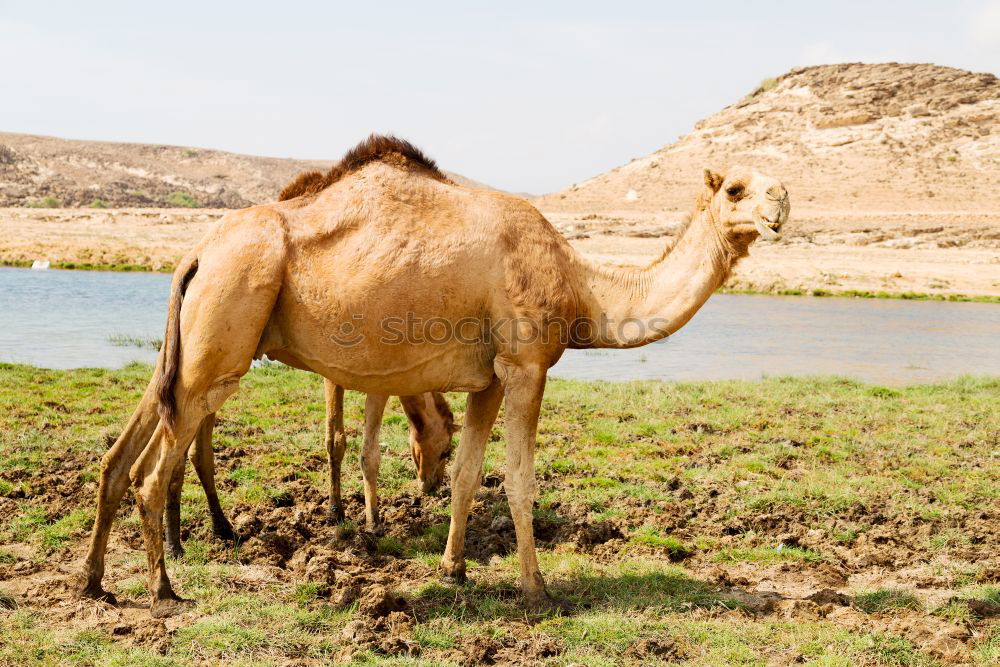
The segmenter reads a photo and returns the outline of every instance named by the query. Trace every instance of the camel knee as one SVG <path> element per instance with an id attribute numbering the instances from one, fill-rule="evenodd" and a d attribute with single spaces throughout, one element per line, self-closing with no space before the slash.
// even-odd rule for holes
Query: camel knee
<path id="1" fill-rule="evenodd" d="M 204 402 L 204 409 L 209 413 L 214 413 L 218 411 L 227 399 L 233 395 L 237 390 L 240 382 L 239 378 L 231 378 L 219 381 L 210 386 L 205 395 Z"/>
<path id="2" fill-rule="evenodd" d="M 527 480 L 509 476 L 504 485 L 505 490 L 512 512 L 532 512 L 537 492 L 537 486 L 534 479 Z"/>

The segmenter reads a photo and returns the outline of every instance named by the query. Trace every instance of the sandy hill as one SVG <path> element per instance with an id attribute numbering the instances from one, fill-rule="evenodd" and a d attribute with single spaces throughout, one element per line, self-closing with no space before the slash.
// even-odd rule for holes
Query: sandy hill
<path id="1" fill-rule="evenodd" d="M 46 204 L 57 207 L 87 207 L 97 202 L 108 208 L 143 207 L 161 208 L 194 206 L 210 208 L 238 208 L 274 199 L 284 184 L 302 170 L 328 168 L 332 162 L 259 157 L 208 149 L 174 146 L 71 140 L 0 132 L 0 208 Z M 456 174 L 448 175 L 458 182 L 479 187 L 486 186 Z"/>
<path id="2" fill-rule="evenodd" d="M 929 64 L 881 64 L 844 64 L 799 68 L 766 82 L 745 98 L 698 123 L 690 134 L 654 153 L 562 191 L 535 200 L 545 211 L 601 214 L 614 211 L 648 213 L 688 209 L 704 168 L 742 162 L 782 178 L 793 195 L 793 211 L 965 211 L 987 213 L 1000 212 L 1000 82 L 995 76 Z"/>

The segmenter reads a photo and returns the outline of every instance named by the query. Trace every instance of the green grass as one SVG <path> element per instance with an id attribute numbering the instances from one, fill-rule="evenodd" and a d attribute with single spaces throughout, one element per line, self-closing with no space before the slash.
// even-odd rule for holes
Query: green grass
<path id="1" fill-rule="evenodd" d="M 823 560 L 821 555 L 808 549 L 797 547 L 787 547 L 783 545 L 775 547 L 765 547 L 761 546 L 744 548 L 737 547 L 721 550 L 714 556 L 714 560 L 721 562 L 747 562 L 769 564 L 781 561 L 792 561 L 817 562 Z"/>
<path id="2" fill-rule="evenodd" d="M 880 589 L 875 591 L 863 593 L 856 596 L 855 605 L 864 612 L 872 614 L 895 610 L 922 610 L 923 606 L 913 593 L 904 590 L 894 589 Z"/>
<path id="3" fill-rule="evenodd" d="M 488 637 L 511 645 L 527 638 L 559 645 L 551 664 L 628 664 L 622 655 L 643 640 L 670 641 L 675 661 L 697 664 L 932 664 L 932 658 L 887 624 L 897 614 L 931 614 L 960 623 L 984 623 L 969 613 L 968 600 L 997 601 L 1000 591 L 972 565 L 955 567 L 957 599 L 929 611 L 908 591 L 878 590 L 857 594 L 855 606 L 870 614 L 871 626 L 850 629 L 826 619 L 787 619 L 778 614 L 753 616 L 734 592 L 705 574 L 718 568 L 805 572 L 838 564 L 843 555 L 898 521 L 922 539 L 907 540 L 917 562 L 951 562 L 981 545 L 960 529 L 962 520 L 1000 502 L 996 460 L 1000 379 L 980 378 L 901 388 L 871 386 L 841 378 L 769 378 L 758 382 L 620 383 L 549 381 L 541 411 L 536 465 L 540 493 L 534 520 L 557 531 L 607 522 L 620 528 L 623 537 L 587 550 L 569 539 L 543 545 L 539 555 L 550 592 L 570 605 L 563 613 L 526 616 L 517 594 L 517 558 L 509 555 L 469 565 L 470 585 L 446 587 L 430 574 L 405 591 L 415 618 L 412 635 L 426 664 L 451 663 L 469 637 Z M 182 526 L 190 530 L 184 557 L 167 563 L 179 591 L 199 604 L 163 642 L 165 655 L 112 634 L 108 626 L 80 621 L 70 631 L 49 612 L 18 596 L 15 609 L 0 611 L 0 664 L 151 664 L 335 662 L 345 646 L 340 633 L 357 616 L 356 605 L 333 606 L 324 581 L 309 581 L 299 571 L 240 564 L 238 553 L 211 537 L 204 496 L 190 471 L 182 501 Z M 93 518 L 93 489 L 66 503 L 51 480 L 55 474 L 66 488 L 97 481 L 101 455 L 120 430 L 145 388 L 152 368 L 137 363 L 118 370 L 51 371 L 0 363 L 0 501 L 6 517 L 0 524 L 0 570 L 21 567 L 21 561 L 77 563 Z M 326 493 L 322 384 L 318 378 L 274 363 L 250 370 L 236 395 L 222 408 L 215 436 L 222 506 L 265 516 L 288 498 L 288 480 L 303 480 Z M 390 533 L 377 540 L 374 559 L 411 559 L 410 568 L 437 567 L 448 535 L 448 506 L 443 500 L 413 534 Z M 387 501 L 414 483 L 405 416 L 393 400 L 380 439 L 385 446 L 379 489 Z M 135 602 L 146 599 L 145 558 L 134 552 L 108 565 L 116 593 Z M 344 497 L 361 492 L 358 456 L 363 397 L 349 391 L 345 408 L 351 436 L 344 468 Z M 1000 640 L 991 626 L 979 626 L 968 650 L 978 665 L 996 663 Z M 485 453 L 486 475 L 503 474 L 503 414 Z M 476 510 L 489 522 L 507 512 L 501 490 L 478 496 Z M 372 651 L 355 656 L 374 665 L 404 662 Z M 358 532 L 354 516 L 338 530 L 344 548 Z M 137 535 L 134 510 L 119 521 Z M 448 397 L 460 419 L 465 399 Z M 801 544 L 780 535 L 795 528 Z"/>
<path id="4" fill-rule="evenodd" d="M 182 192 L 174 192 L 169 195 L 165 201 L 169 206 L 179 208 L 199 208 L 201 205 L 195 197 L 188 193 Z"/>

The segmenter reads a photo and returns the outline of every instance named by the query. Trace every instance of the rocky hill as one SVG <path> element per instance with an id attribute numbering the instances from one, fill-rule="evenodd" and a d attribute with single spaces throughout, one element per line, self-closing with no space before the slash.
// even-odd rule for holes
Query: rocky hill
<path id="1" fill-rule="evenodd" d="M 767 81 L 740 101 L 699 122 L 691 133 L 654 153 L 562 191 L 535 200 L 544 211 L 599 215 L 614 212 L 654 213 L 686 210 L 691 204 L 704 167 L 743 163 L 783 179 L 792 194 L 794 211 L 865 212 L 935 211 L 993 213 L 1000 211 L 1000 81 L 993 75 L 925 64 L 844 64 L 799 68 Z"/>
<path id="2" fill-rule="evenodd" d="M 152 208 L 239 208 L 274 199 L 284 184 L 302 170 L 328 168 L 332 162 L 260 157 L 207 149 L 175 146 L 71 140 L 0 132 L 0 207 L 39 206 L 43 207 Z M 488 187 L 455 174 L 448 174 L 456 181 L 480 187 Z"/>

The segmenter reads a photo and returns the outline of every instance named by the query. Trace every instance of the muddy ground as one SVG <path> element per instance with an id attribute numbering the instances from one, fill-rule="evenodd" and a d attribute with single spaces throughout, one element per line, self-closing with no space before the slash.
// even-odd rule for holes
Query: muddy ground
<path id="1" fill-rule="evenodd" d="M 578 640 L 550 629 L 596 613 L 612 612 L 643 619 L 682 618 L 685 622 L 775 628 L 816 627 L 834 635 L 826 649 L 795 642 L 756 653 L 774 665 L 807 662 L 827 649 L 835 656 L 844 637 L 875 637 L 890 643 L 856 653 L 849 662 L 876 664 L 987 664 L 1000 627 L 1000 601 L 994 593 L 976 599 L 968 590 L 995 590 L 1000 580 L 1000 511 L 995 494 L 958 508 L 931 485 L 902 492 L 926 510 L 900 513 L 894 509 L 900 490 L 879 490 L 826 516 L 792 503 L 737 512 L 735 499 L 751 485 L 745 480 L 696 480 L 682 474 L 648 482 L 655 494 L 629 493 L 616 496 L 612 513 L 565 492 L 582 486 L 580 475 L 556 459 L 540 470 L 535 532 L 551 594 L 565 606 L 549 614 L 521 610 L 515 584 L 513 524 L 506 511 L 501 474 L 488 468 L 471 517 L 467 545 L 472 584 L 458 587 L 439 584 L 436 565 L 446 537 L 449 497 L 447 486 L 436 496 L 420 496 L 409 483 L 384 495 L 385 536 L 375 536 L 351 524 L 328 524 L 323 478 L 326 462 L 318 443 L 274 483 L 279 492 L 262 501 L 238 501 L 245 462 L 266 460 L 268 445 L 248 440 L 237 422 L 222 421 L 219 432 L 240 435 L 237 442 L 219 445 L 220 486 L 227 512 L 240 538 L 238 546 L 214 538 L 206 515 L 187 494 L 182 534 L 189 554 L 169 566 L 181 593 L 197 602 L 180 616 L 151 620 L 142 584 L 146 562 L 131 497 L 127 496 L 112 538 L 104 585 L 120 597 L 117 605 L 75 598 L 75 578 L 85 545 L 86 524 L 60 540 L 48 535 L 4 540 L 0 576 L 6 614 L 29 613 L 37 626 L 68 632 L 95 632 L 114 649 L 176 658 L 189 630 L 229 605 L 265 605 L 276 590 L 293 591 L 303 611 L 340 619 L 315 631 L 326 634 L 325 658 L 291 640 L 279 653 L 251 654 L 255 660 L 285 664 L 315 664 L 326 660 L 414 658 L 459 664 L 636 663 L 655 661 L 717 665 L 717 656 L 692 638 L 645 631 L 589 653 Z M 101 448 L 49 454 L 30 475 L 20 466 L 4 466 L 0 515 L 21 521 L 30 508 L 44 508 L 49 518 L 92 508 L 96 485 L 94 473 Z M 671 427 L 680 442 L 725 437 L 724 427 L 700 420 L 695 412 Z M 684 468 L 693 471 L 728 465 L 717 448 L 685 446 Z M 803 478 L 806 442 L 779 442 L 789 453 L 773 463 L 791 479 Z M 48 428 L 60 429 L 60 414 L 72 421 L 72 407 L 55 402 L 21 414 L 55 414 Z M 457 621 L 475 623 L 444 641 L 430 641 L 427 629 Z M 996 461 L 973 460 L 972 447 L 998 447 L 995 440 L 967 444 L 967 464 L 996 471 Z M 348 495 L 347 514 L 360 523 L 364 497 L 357 490 Z M 640 444 L 642 428 L 625 417 L 623 431 Z M 208 660 L 244 655 L 228 643 Z M 389 450 L 387 458 L 407 466 L 406 452 Z M 942 502 L 950 506 L 942 515 L 932 510 Z M 598 409 L 592 418 L 619 414 Z M 357 472 L 347 464 L 348 480 Z"/>

